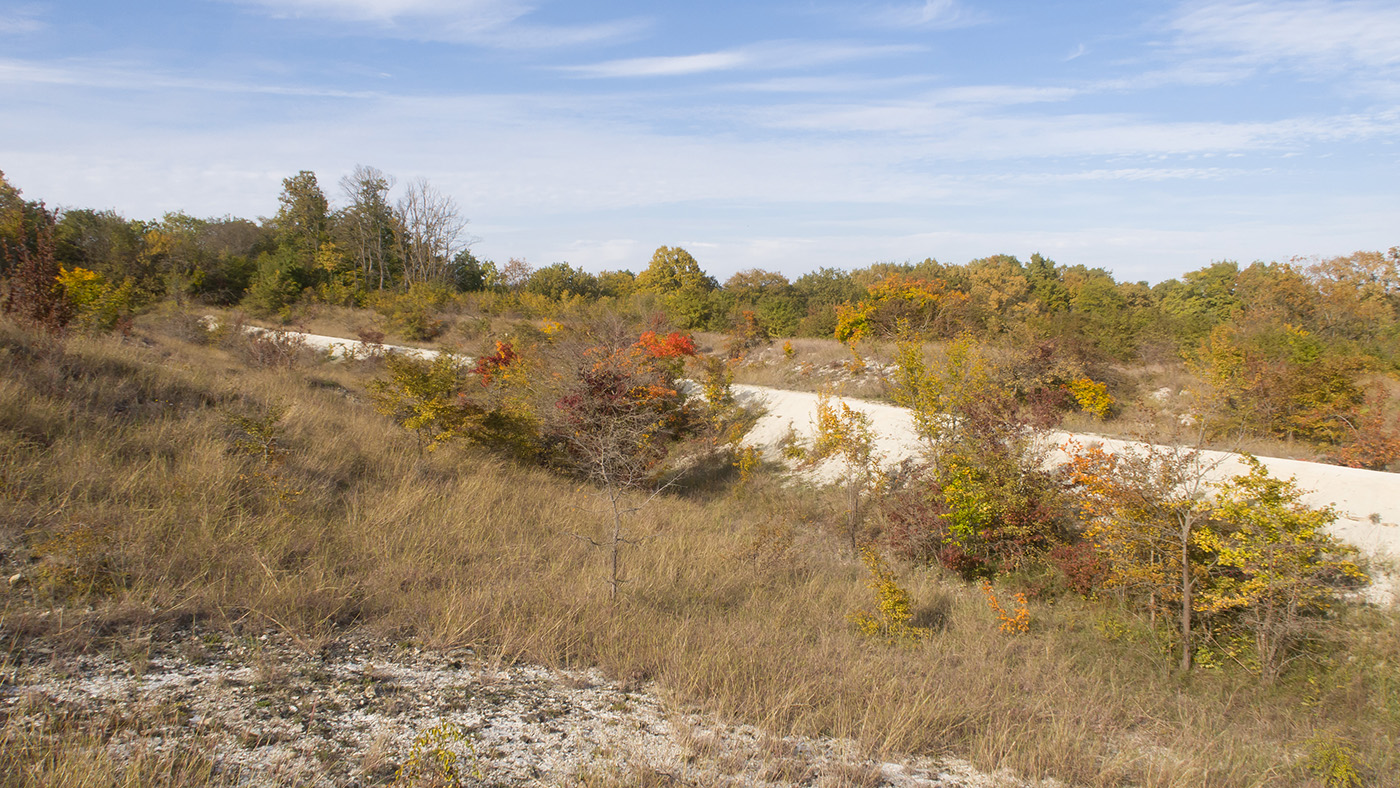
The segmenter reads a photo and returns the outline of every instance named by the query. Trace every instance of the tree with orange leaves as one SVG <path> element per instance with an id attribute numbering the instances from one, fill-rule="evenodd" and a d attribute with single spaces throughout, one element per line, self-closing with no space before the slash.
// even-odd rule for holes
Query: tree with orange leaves
<path id="1" fill-rule="evenodd" d="M 625 519 L 646 504 L 628 505 L 628 492 L 653 484 L 674 443 L 685 433 L 688 419 L 685 400 L 677 385 L 678 359 L 695 354 L 693 340 L 686 334 L 659 335 L 648 331 L 633 345 L 622 347 L 601 345 L 586 349 L 563 396 L 556 403 L 563 420 L 558 432 L 571 468 L 598 486 L 606 500 L 611 521 L 609 532 L 600 539 L 574 534 L 577 538 L 608 551 L 610 558 L 609 590 L 614 603 L 623 578 L 620 563 L 621 547 L 632 542 L 625 529 Z M 669 485 L 661 483 L 652 496 Z"/>
<path id="2" fill-rule="evenodd" d="M 864 338 L 893 336 L 900 330 L 920 336 L 947 336 L 956 328 L 955 313 L 969 301 L 969 295 L 952 287 L 940 277 L 916 278 L 901 274 L 891 274 L 869 287 L 867 297 L 853 305 L 848 302 L 837 307 L 836 338 L 843 342 L 853 342 Z"/>
<path id="3" fill-rule="evenodd" d="M 1085 447 L 1071 442 L 1069 470 L 1083 509 L 1088 516 L 1084 537 L 1095 546 L 1108 565 L 1107 586 L 1142 601 L 1154 620 L 1159 611 L 1176 615 L 1182 670 L 1191 668 L 1197 627 L 1196 614 L 1207 608 L 1198 591 L 1209 580 L 1202 541 L 1210 523 L 1208 472 L 1214 467 L 1199 451 L 1192 448 L 1148 446 L 1112 453 L 1097 445 Z"/>

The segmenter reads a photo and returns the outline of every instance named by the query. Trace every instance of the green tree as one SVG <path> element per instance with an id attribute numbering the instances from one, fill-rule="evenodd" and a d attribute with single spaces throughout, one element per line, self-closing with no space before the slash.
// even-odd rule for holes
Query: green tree
<path id="1" fill-rule="evenodd" d="M 387 197 L 394 184 L 394 178 L 373 167 L 358 165 L 340 181 L 341 192 L 349 205 L 336 215 L 335 234 L 338 243 L 358 269 L 362 281 L 378 290 L 394 287 L 403 271 L 398 252 L 399 220 Z"/>
<path id="2" fill-rule="evenodd" d="M 128 277 L 148 283 L 157 278 L 161 272 L 146 264 L 152 259 L 142 254 L 145 233 L 141 223 L 129 221 L 113 211 L 98 211 L 87 209 L 72 209 L 63 212 L 55 226 L 55 253 L 60 262 L 67 268 L 80 267 L 100 274 L 109 279 L 118 280 Z"/>
<path id="3" fill-rule="evenodd" d="M 470 250 L 462 250 L 453 259 L 452 267 L 455 288 L 460 292 L 477 292 L 487 289 L 490 282 L 496 274 L 494 263 L 488 260 L 483 262 L 474 256 Z"/>
<path id="4" fill-rule="evenodd" d="M 1239 272 L 1238 264 L 1232 261 L 1221 261 L 1202 269 L 1185 274 L 1180 281 L 1172 280 L 1159 284 L 1155 289 L 1159 297 L 1160 310 L 1175 321 L 1177 337 L 1186 344 L 1193 343 L 1217 325 L 1228 321 L 1241 305 L 1236 289 Z"/>
<path id="5" fill-rule="evenodd" d="M 696 260 L 683 248 L 662 246 L 656 250 L 647 269 L 637 277 L 636 288 L 639 292 L 651 292 L 664 295 L 686 290 L 707 294 L 716 288 L 716 282 L 702 270 Z"/>
<path id="6" fill-rule="evenodd" d="M 566 262 L 561 262 L 535 270 L 526 283 L 525 291 L 539 294 L 557 300 L 571 296 L 581 296 L 588 299 L 596 299 L 599 291 L 597 278 L 580 268 L 574 268 Z"/>
<path id="7" fill-rule="evenodd" d="M 298 264 L 304 269 L 309 270 L 314 266 L 316 253 L 329 238 L 329 203 L 319 186 L 314 172 L 303 170 L 296 175 L 284 179 L 282 192 L 279 198 L 279 210 L 273 221 L 278 243 L 289 250 Z"/>
<path id="8" fill-rule="evenodd" d="M 597 276 L 600 295 L 619 299 L 630 297 L 636 288 L 636 275 L 629 270 L 601 271 Z"/>

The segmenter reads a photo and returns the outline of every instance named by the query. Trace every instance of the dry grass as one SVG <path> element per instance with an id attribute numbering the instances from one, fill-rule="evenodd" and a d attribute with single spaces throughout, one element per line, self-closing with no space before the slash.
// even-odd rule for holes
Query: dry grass
<path id="1" fill-rule="evenodd" d="M 977 590 L 924 570 L 905 572 L 918 609 L 937 610 L 944 627 L 921 648 L 893 648 L 861 639 L 846 616 L 871 602 L 862 569 L 837 537 L 824 498 L 759 480 L 726 495 L 660 497 L 641 512 L 634 528 L 646 541 L 626 554 L 622 604 L 610 607 L 601 557 L 567 534 L 594 528 L 600 500 L 545 472 L 452 447 L 427 452 L 364 401 L 365 369 L 337 363 L 286 370 L 250 368 L 226 349 L 195 346 L 146 328 L 133 340 L 75 338 L 62 348 L 0 326 L 0 536 L 7 573 L 22 571 L 26 580 L 4 590 L 0 629 L 7 651 L 20 656 L 37 641 L 70 649 L 92 648 L 191 616 L 239 629 L 282 628 L 313 647 L 344 627 L 360 626 L 434 646 L 471 644 L 490 656 L 564 666 L 597 665 L 624 682 L 652 682 L 673 703 L 760 726 L 773 733 L 849 736 L 871 753 L 951 753 L 1029 777 L 1053 776 L 1078 784 L 1163 786 L 1304 784 L 1302 743 L 1324 727 L 1351 739 L 1379 780 L 1399 775 L 1400 688 L 1385 667 L 1400 659 L 1400 625 L 1373 612 L 1357 618 L 1352 653 L 1266 693 L 1245 673 L 1226 670 L 1176 678 L 1154 640 L 1130 620 L 1104 628 L 1105 608 L 1071 600 L 1032 606 L 1032 633 L 1018 638 L 1001 634 Z M 273 460 L 238 450 L 229 415 L 264 416 L 281 408 Z M 20 765 L 68 751 L 10 732 L 0 756 Z M 835 775 L 843 784 L 866 784 L 870 775 Z"/>

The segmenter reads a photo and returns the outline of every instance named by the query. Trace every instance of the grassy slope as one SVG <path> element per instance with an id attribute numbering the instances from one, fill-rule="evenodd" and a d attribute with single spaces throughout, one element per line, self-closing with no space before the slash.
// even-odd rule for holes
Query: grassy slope
<path id="1" fill-rule="evenodd" d="M 1029 636 L 1003 636 L 979 591 L 920 569 L 904 573 L 922 616 L 940 623 L 936 637 L 916 650 L 861 640 L 845 617 L 872 602 L 859 565 L 825 524 L 831 512 L 821 498 L 761 478 L 746 488 L 660 497 L 639 514 L 634 527 L 647 539 L 624 557 L 631 580 L 616 611 L 608 605 L 602 555 L 567 534 L 595 528 L 597 499 L 563 479 L 453 447 L 430 453 L 368 406 L 362 393 L 374 367 L 308 363 L 295 370 L 251 369 L 236 349 L 184 343 L 151 322 L 132 340 L 75 338 L 60 348 L 0 324 L 0 532 L 8 573 L 22 570 L 26 579 L 7 589 L 0 632 L 13 659 L 23 659 L 36 641 L 67 649 L 106 648 L 134 629 L 169 626 L 190 615 L 242 629 L 281 627 L 313 644 L 352 624 L 435 645 L 474 643 L 513 658 L 552 664 L 594 664 L 623 679 L 651 680 L 674 702 L 784 731 L 852 736 L 874 751 L 950 752 L 986 766 L 1089 784 L 1240 785 L 1302 783 L 1301 743 L 1320 730 L 1350 737 L 1379 784 L 1393 784 L 1400 772 L 1395 731 L 1400 729 L 1400 626 L 1374 612 L 1354 614 L 1351 658 L 1264 692 L 1240 670 L 1204 671 L 1182 681 L 1141 626 L 1074 599 L 1033 606 Z M 235 452 L 229 414 L 256 416 L 283 407 L 280 459 L 270 463 Z"/>

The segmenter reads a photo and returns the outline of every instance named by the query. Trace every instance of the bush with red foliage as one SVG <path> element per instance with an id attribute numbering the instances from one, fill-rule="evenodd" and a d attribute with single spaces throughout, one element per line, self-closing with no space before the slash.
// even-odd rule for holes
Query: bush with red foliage
<path id="1" fill-rule="evenodd" d="M 1061 573 L 1069 589 L 1082 596 L 1088 596 L 1103 583 L 1108 569 L 1091 543 L 1084 542 L 1058 545 L 1048 553 L 1049 560 Z"/>
<path id="2" fill-rule="evenodd" d="M 635 345 L 653 359 L 675 359 L 695 356 L 697 351 L 693 338 L 689 333 L 675 332 L 662 336 L 654 331 L 643 332 Z"/>
<path id="3" fill-rule="evenodd" d="M 555 404 L 564 421 L 558 433 L 575 470 L 605 486 L 630 487 L 645 483 L 666 457 L 673 442 L 683 434 L 686 421 L 685 402 L 677 387 L 672 361 L 689 346 L 689 336 L 675 334 L 663 339 L 652 336 L 625 348 L 592 347 L 584 353 L 574 379 Z"/>
<path id="4" fill-rule="evenodd" d="M 33 251 L 23 244 L 15 245 L 13 264 L 3 305 L 4 313 L 13 315 L 22 322 L 50 333 L 60 333 L 73 318 L 74 308 L 58 280 L 61 270 L 55 255 L 54 230 L 54 215 L 40 205 L 39 210 L 41 218 L 35 233 L 36 243 Z"/>
<path id="5" fill-rule="evenodd" d="M 495 376 L 503 371 L 518 360 L 518 355 L 510 342 L 496 341 L 495 346 L 495 353 L 480 357 L 472 370 L 473 374 L 479 375 L 481 386 L 489 386 Z"/>

